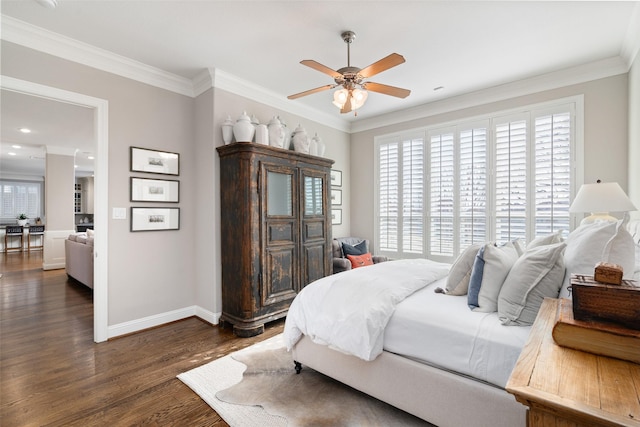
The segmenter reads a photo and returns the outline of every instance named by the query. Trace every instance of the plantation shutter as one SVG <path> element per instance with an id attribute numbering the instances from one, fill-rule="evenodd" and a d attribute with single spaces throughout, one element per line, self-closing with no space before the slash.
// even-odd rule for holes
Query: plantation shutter
<path id="1" fill-rule="evenodd" d="M 430 142 L 430 202 L 429 206 L 430 228 L 430 247 L 429 254 L 439 256 L 452 256 L 454 251 L 454 204 L 455 192 L 454 145 L 454 136 L 453 132 L 431 135 Z"/>
<path id="2" fill-rule="evenodd" d="M 424 206 L 424 169 L 425 167 L 424 138 L 416 138 L 409 140 L 403 141 L 402 146 L 402 245 L 403 253 L 413 253 L 422 254 L 424 250 L 424 222 L 423 218 Z"/>
<path id="3" fill-rule="evenodd" d="M 535 166 L 534 170 L 535 196 L 535 236 L 544 235 L 563 230 L 568 232 L 570 224 L 569 209 L 570 204 L 571 178 L 571 112 L 562 112 L 560 113 L 543 115 L 535 118 L 535 127 L 534 156 Z"/>
<path id="4" fill-rule="evenodd" d="M 459 194 L 458 198 L 459 222 L 459 245 L 458 252 L 475 243 L 481 243 L 487 241 L 487 129 L 483 127 L 464 130 L 459 133 L 459 153 L 458 157 L 459 177 Z"/>
<path id="5" fill-rule="evenodd" d="M 499 242 L 506 242 L 520 238 L 524 240 L 526 236 L 527 192 L 527 123 L 525 119 L 496 123 L 495 130 L 495 239 Z"/>
<path id="6" fill-rule="evenodd" d="M 379 159 L 378 165 L 379 169 L 379 180 L 378 203 L 379 223 L 378 238 L 381 251 L 394 252 L 398 250 L 398 234 L 399 230 L 398 226 L 399 212 L 399 142 L 390 142 L 392 143 L 381 144 L 378 151 Z"/>

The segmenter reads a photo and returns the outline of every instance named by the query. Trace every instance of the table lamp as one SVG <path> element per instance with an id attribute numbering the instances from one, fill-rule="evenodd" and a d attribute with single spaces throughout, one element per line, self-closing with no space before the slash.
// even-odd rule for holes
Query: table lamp
<path id="1" fill-rule="evenodd" d="M 581 225 L 597 222 L 614 222 L 619 219 L 609 215 L 609 212 L 622 212 L 635 211 L 636 208 L 617 182 L 602 183 L 599 179 L 596 183 L 582 185 L 569 209 L 571 213 L 589 212 L 592 214 L 581 221 Z"/>

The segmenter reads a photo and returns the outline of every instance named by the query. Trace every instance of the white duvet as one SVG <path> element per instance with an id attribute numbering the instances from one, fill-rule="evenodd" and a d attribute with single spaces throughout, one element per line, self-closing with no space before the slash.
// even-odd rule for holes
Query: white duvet
<path id="1" fill-rule="evenodd" d="M 367 361 L 375 359 L 383 350 L 384 330 L 398 303 L 418 290 L 443 277 L 448 273 L 450 265 L 423 259 L 406 259 L 386 262 L 352 270 L 322 278 L 305 287 L 296 297 L 289 308 L 284 329 L 284 338 L 287 348 L 291 349 L 304 333 L 316 343 L 329 346 L 334 349 L 360 358 Z"/>

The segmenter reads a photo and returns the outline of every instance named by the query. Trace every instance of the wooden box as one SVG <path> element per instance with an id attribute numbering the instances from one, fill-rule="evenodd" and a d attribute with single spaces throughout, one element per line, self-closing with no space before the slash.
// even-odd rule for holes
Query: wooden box
<path id="1" fill-rule="evenodd" d="M 611 285 L 595 281 L 593 276 L 579 275 L 572 274 L 571 279 L 571 288 L 573 307 L 573 315 L 576 320 L 586 321 L 597 320 L 610 322 L 636 330 L 640 330 L 640 289 L 623 282 L 621 285 Z"/>
<path id="2" fill-rule="evenodd" d="M 611 284 L 615 284 L 619 285 L 622 284 L 623 270 L 621 266 L 616 264 L 600 262 L 595 266 L 594 277 L 595 281 L 603 283 Z"/>

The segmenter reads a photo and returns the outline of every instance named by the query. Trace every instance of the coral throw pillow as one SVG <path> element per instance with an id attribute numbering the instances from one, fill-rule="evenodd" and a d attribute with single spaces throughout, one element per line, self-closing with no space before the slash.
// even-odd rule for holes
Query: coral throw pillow
<path id="1" fill-rule="evenodd" d="M 372 257 L 370 253 L 364 253 L 366 254 L 358 255 L 347 255 L 347 257 L 351 263 L 352 264 L 352 268 L 356 268 L 364 266 L 373 265 Z"/>

